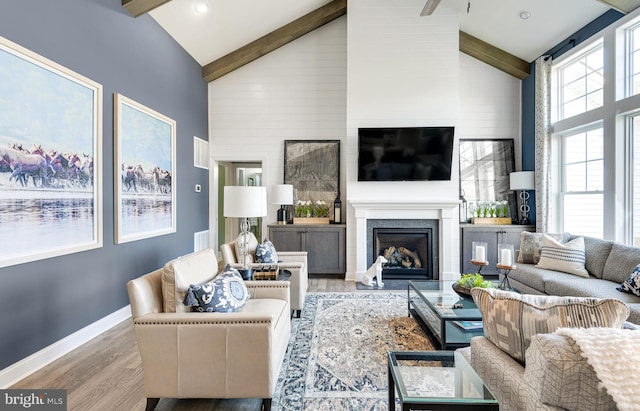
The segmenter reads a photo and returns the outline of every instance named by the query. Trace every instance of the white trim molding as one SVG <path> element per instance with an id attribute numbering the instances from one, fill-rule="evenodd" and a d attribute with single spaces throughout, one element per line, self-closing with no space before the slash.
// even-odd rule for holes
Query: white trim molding
<path id="1" fill-rule="evenodd" d="M 81 329 L 70 335 L 19 361 L 0 371 L 0 389 L 6 389 L 31 374 L 63 356 L 125 320 L 131 317 L 131 309 L 129 304 L 115 312 Z"/>

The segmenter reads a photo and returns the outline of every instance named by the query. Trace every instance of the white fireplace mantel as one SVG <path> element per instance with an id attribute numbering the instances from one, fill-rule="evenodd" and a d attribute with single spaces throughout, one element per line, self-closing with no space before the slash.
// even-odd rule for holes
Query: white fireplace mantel
<path id="1" fill-rule="evenodd" d="M 457 239 L 453 232 L 458 229 L 457 216 L 458 200 L 450 201 L 428 201 L 410 202 L 404 201 L 400 202 L 392 201 L 349 201 L 350 205 L 354 208 L 354 214 L 356 225 L 355 229 L 356 269 L 356 281 L 361 281 L 363 273 L 367 270 L 367 219 L 434 219 L 439 221 L 439 257 L 440 267 L 436 267 L 440 275 L 440 280 L 455 279 L 454 269 L 455 265 L 454 259 L 457 254 L 452 252 L 459 247 L 454 243 Z"/>

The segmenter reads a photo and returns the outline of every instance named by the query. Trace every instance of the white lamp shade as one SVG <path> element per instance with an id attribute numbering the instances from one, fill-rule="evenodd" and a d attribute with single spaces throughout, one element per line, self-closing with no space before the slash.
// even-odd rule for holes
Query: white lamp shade
<path id="1" fill-rule="evenodd" d="M 261 217 L 267 215 L 267 209 L 266 188 L 258 186 L 224 186 L 224 199 L 223 216 L 228 217 L 242 218 L 249 217 Z"/>
<path id="2" fill-rule="evenodd" d="M 286 205 L 293 205 L 293 185 L 289 184 L 279 184 L 271 186 L 271 204 Z"/>
<path id="3" fill-rule="evenodd" d="M 510 173 L 510 190 L 533 190 L 535 187 L 535 173 L 532 171 L 523 171 L 517 172 Z"/>

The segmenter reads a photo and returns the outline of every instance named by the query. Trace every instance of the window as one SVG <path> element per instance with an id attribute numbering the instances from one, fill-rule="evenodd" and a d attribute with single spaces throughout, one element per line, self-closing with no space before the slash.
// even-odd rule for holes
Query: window
<path id="1" fill-rule="evenodd" d="M 629 14 L 600 32 L 592 41 L 581 44 L 553 62 L 551 96 L 553 115 L 553 145 L 549 148 L 552 160 L 549 221 L 551 229 L 602 238 L 640 246 L 640 16 Z"/>
<path id="2" fill-rule="evenodd" d="M 558 68 L 559 92 L 559 119 L 565 119 L 591 110 L 603 106 L 603 91 L 604 79 L 603 75 L 604 65 L 604 55 L 602 42 L 600 41 L 595 46 L 569 62 Z"/>
<path id="3" fill-rule="evenodd" d="M 601 238 L 603 237 L 603 192 L 604 180 L 603 131 L 600 127 L 586 131 L 562 136 L 562 175 L 563 231 Z"/>
<path id="4" fill-rule="evenodd" d="M 632 236 L 633 245 L 640 246 L 640 113 L 631 117 L 630 126 L 631 124 L 630 130 L 632 149 L 632 157 L 630 163 L 632 168 L 631 173 L 632 182 L 631 186 L 632 194 L 631 193 L 633 215 L 632 224 Z"/>
<path id="5" fill-rule="evenodd" d="M 629 87 L 628 95 L 635 95 L 640 93 L 640 25 L 635 25 L 627 30 L 627 40 L 628 48 L 627 52 L 629 57 L 628 60 L 628 89 Z"/>

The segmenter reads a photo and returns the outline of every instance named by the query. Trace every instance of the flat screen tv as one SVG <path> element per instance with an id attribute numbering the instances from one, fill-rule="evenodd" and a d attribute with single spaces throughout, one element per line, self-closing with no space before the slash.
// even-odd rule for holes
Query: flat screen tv
<path id="1" fill-rule="evenodd" d="M 358 128 L 358 181 L 434 181 L 451 180 L 452 159 L 454 139 L 454 127 L 404 127 L 400 128 Z"/>

